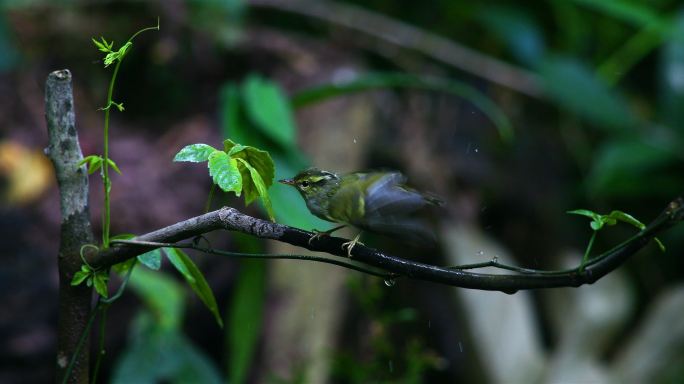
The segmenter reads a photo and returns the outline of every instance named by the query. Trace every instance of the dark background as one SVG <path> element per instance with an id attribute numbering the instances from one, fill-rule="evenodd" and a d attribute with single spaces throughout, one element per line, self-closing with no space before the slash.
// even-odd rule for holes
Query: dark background
<path id="1" fill-rule="evenodd" d="M 51 165 L 42 153 L 47 138 L 44 120 L 44 82 L 49 72 L 67 67 L 73 73 L 77 126 L 85 155 L 102 152 L 102 113 L 110 72 L 90 38 L 103 36 L 119 47 L 131 34 L 160 20 L 161 30 L 139 35 L 123 64 L 113 99 L 126 105 L 124 113 L 112 112 L 111 153 L 124 175 L 113 176 L 112 233 L 143 233 L 202 213 L 211 182 L 203 166 L 170 161 L 184 145 L 202 142 L 219 147 L 224 137 L 266 149 L 276 158 L 277 177 L 288 177 L 307 164 L 341 172 L 368 169 L 397 169 L 405 173 L 413 186 L 440 195 L 448 204 L 429 218 L 440 241 L 436 249 L 409 247 L 379 236 L 363 235 L 368 244 L 408 258 L 444 265 L 483 261 L 493 258 L 532 268 L 557 269 L 578 264 L 591 233 L 587 219 L 564 212 L 581 207 L 605 214 L 618 208 L 647 223 L 683 191 L 684 89 L 684 9 L 678 1 L 432 1 L 295 2 L 279 1 L 14 1 L 0 4 L 0 258 L 0 340 L 0 382 L 45 382 L 53 379 L 55 358 L 59 200 Z M 131 289 L 109 310 L 101 380 L 120 382 L 342 382 L 541 382 L 577 381 L 681 382 L 684 377 L 684 296 L 681 285 L 684 247 L 681 225 L 664 234 L 665 254 L 652 244 L 596 285 L 516 294 L 473 292 L 405 279 L 390 282 L 335 267 L 297 261 L 249 262 L 192 254 L 214 291 L 226 324 L 222 330 L 166 261 L 161 272 L 135 271 Z M 242 93 L 255 78 L 273 83 L 292 101 L 297 144 L 283 149 L 251 124 L 231 125 L 227 120 L 232 103 L 269 112 L 274 107 L 269 100 L 230 99 L 230 92 Z M 298 196 L 279 184 L 271 188 L 278 221 L 311 229 L 326 226 L 312 219 Z M 301 253 L 299 249 L 218 232 L 209 237 L 214 247 L 231 250 Z M 309 89 L 352 82 L 373 89 L 338 94 L 303 105 L 296 98 Z M 636 229 L 621 224 L 600 231 L 595 246 L 598 253 L 628 238 Z M 99 237 L 102 196 L 101 179 L 91 176 L 91 214 Z M 246 208 L 239 198 L 220 194 L 213 205 L 232 205 L 252 215 L 264 215 L 257 203 Z M 388 86 L 397 74 L 430 79 L 432 86 Z"/>

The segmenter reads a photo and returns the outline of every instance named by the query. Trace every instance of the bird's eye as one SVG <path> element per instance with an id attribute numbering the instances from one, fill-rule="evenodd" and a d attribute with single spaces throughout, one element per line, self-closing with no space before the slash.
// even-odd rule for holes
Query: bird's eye
<path id="1" fill-rule="evenodd" d="M 309 187 L 310 183 L 307 181 L 303 181 L 301 182 L 300 183 L 300 187 L 305 189 Z"/>

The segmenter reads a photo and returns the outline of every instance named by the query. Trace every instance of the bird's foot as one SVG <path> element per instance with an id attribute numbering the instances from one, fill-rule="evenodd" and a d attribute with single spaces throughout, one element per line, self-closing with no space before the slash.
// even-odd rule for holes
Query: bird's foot
<path id="1" fill-rule="evenodd" d="M 320 240 L 321 238 L 325 236 L 329 236 L 334 232 L 344 227 L 344 225 L 343 225 L 331 229 L 326 231 L 320 231 L 316 229 L 313 229 L 314 235 L 309 238 L 308 243 L 311 247 L 312 241 L 316 240 Z"/>
<path id="2" fill-rule="evenodd" d="M 341 247 L 342 247 L 343 251 L 345 249 L 347 250 L 347 254 L 349 258 L 352 258 L 351 252 L 353 248 L 356 244 L 359 244 L 364 245 L 364 243 L 360 242 L 359 239 L 361 235 L 360 233 L 351 241 L 343 243 Z"/>

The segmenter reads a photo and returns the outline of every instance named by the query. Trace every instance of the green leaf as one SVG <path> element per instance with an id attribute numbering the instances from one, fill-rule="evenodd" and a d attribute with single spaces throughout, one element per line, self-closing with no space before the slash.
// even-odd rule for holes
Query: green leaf
<path id="1" fill-rule="evenodd" d="M 295 145 L 295 127 L 290 105 L 288 100 L 280 88 L 274 83 L 256 75 L 252 75 L 246 79 L 243 88 L 243 93 L 247 114 L 258 129 L 267 136 L 284 147 L 287 148 Z"/>
<path id="2" fill-rule="evenodd" d="M 102 52 L 108 53 L 111 52 L 111 48 L 113 45 L 113 41 L 110 46 L 103 37 L 101 37 L 102 42 L 96 40 L 95 38 L 91 38 L 91 39 L 97 48 Z"/>
<path id="3" fill-rule="evenodd" d="M 162 256 L 159 249 L 153 249 L 153 250 L 137 256 L 137 258 L 142 264 L 151 269 L 155 270 L 159 270 L 161 266 L 161 260 Z"/>
<path id="4" fill-rule="evenodd" d="M 179 249 L 173 248 L 166 248 L 165 251 L 167 256 L 173 254 L 172 258 L 176 258 L 178 262 L 184 265 L 184 269 L 188 271 L 188 275 L 183 273 L 183 275 L 190 286 L 204 304 L 213 314 L 219 326 L 223 327 L 223 322 L 219 312 L 217 304 L 214 295 L 203 274 L 197 267 L 189 256 Z M 187 279 L 187 276 L 191 276 L 194 280 Z"/>
<path id="5" fill-rule="evenodd" d="M 166 383 L 170 384 L 183 383 L 218 384 L 226 381 L 221 379 L 220 373 L 210 358 L 194 345 L 181 329 L 175 328 L 170 329 L 165 327 L 155 319 L 153 311 L 144 309 L 135 316 L 129 327 L 129 336 L 125 348 L 117 357 L 111 376 L 108 381 L 114 384 L 145 383 Z"/>
<path id="6" fill-rule="evenodd" d="M 107 162 L 111 168 L 112 168 L 119 174 L 121 174 L 121 172 L 120 170 L 114 161 L 110 158 L 109 159 L 108 157 Z"/>
<path id="7" fill-rule="evenodd" d="M 500 107 L 482 92 L 466 83 L 444 77 L 428 76 L 419 76 L 402 73 L 388 73 L 374 73 L 358 77 L 349 82 L 338 84 L 330 84 L 302 91 L 292 97 L 292 107 L 299 108 L 338 96 L 376 89 L 391 88 L 398 88 L 419 89 L 442 92 L 460 97 L 471 103 L 489 118 L 496 127 L 501 138 L 507 141 L 512 140 L 514 132 L 511 122 Z"/>
<path id="8" fill-rule="evenodd" d="M 625 129 L 635 128 L 637 122 L 636 117 L 627 103 L 620 94 L 610 88 L 595 75 L 594 71 L 585 65 L 573 59 L 562 57 L 546 59 L 541 66 L 540 73 L 546 92 L 564 108 L 590 121 L 600 128 L 607 130 L 624 132 Z"/>
<path id="9" fill-rule="evenodd" d="M 174 279 L 165 274 L 151 271 L 144 268 L 136 268 L 133 272 L 128 284 L 133 290 L 142 300 L 150 310 L 159 324 L 164 329 L 178 329 L 181 327 L 183 314 L 185 308 L 183 287 Z"/>
<path id="10" fill-rule="evenodd" d="M 266 189 L 272 185 L 275 175 L 275 168 L 274 163 L 268 152 L 256 148 L 235 143 L 228 139 L 223 142 L 225 150 L 231 158 L 241 159 L 247 162 L 251 167 L 255 169 L 260 176 Z M 243 191 L 245 195 L 246 206 L 253 202 L 256 198 L 260 196 L 258 189 L 252 177 L 252 172 L 240 162 L 239 169 L 243 179 Z M 248 180 L 246 183 L 244 180 Z"/>
<path id="11" fill-rule="evenodd" d="M 654 143 L 638 137 L 626 137 L 622 139 L 610 141 L 600 147 L 596 152 L 590 173 L 587 179 L 587 187 L 591 193 L 602 196 L 613 196 L 636 197 L 658 193 L 669 195 L 672 190 L 680 190 L 682 185 L 681 181 L 671 177 L 666 170 L 668 166 L 677 162 L 677 153 L 675 148 L 670 148 L 662 143 Z"/>
<path id="12" fill-rule="evenodd" d="M 108 289 L 107 284 L 108 276 L 103 272 L 99 272 L 94 275 L 94 283 L 95 289 L 99 295 L 105 298 L 109 297 L 108 296 Z"/>
<path id="13" fill-rule="evenodd" d="M 103 159 L 101 156 L 97 155 L 89 155 L 81 160 L 77 165 L 79 168 L 85 164 L 87 163 L 88 165 L 88 171 L 89 175 L 94 173 L 100 169 L 102 165 Z"/>
<path id="14" fill-rule="evenodd" d="M 77 271 L 74 275 L 71 281 L 71 286 L 75 286 L 79 285 L 88 278 L 91 274 L 91 272 L 87 272 L 82 270 L 81 271 Z"/>
<path id="15" fill-rule="evenodd" d="M 655 72 L 660 79 L 659 83 L 660 87 L 656 94 L 660 99 L 658 105 L 660 108 L 663 121 L 666 125 L 675 129 L 679 132 L 684 132 L 684 87 L 681 86 L 681 74 L 684 73 L 684 45 L 681 38 L 684 34 L 684 12 L 680 9 L 675 18 L 673 34 L 663 47 L 658 70 Z"/>
<path id="16" fill-rule="evenodd" d="M 131 258 L 123 262 L 113 265 L 112 268 L 116 273 L 120 275 L 124 275 L 129 269 L 133 267 L 133 265 L 137 262 L 137 258 Z"/>
<path id="17" fill-rule="evenodd" d="M 240 196 L 243 188 L 243 179 L 238 167 L 237 160 L 230 158 L 226 152 L 220 151 L 215 151 L 208 157 L 208 164 L 209 172 L 215 184 L 216 184 L 225 192 L 235 191 L 236 196 Z"/>
<path id="18" fill-rule="evenodd" d="M 208 161 L 209 156 L 218 150 L 206 144 L 198 144 L 192 144 L 185 147 L 178 152 L 175 156 L 173 160 L 175 162 L 201 162 Z"/>
<path id="19" fill-rule="evenodd" d="M 589 210 L 583 209 L 576 209 L 578 210 L 567 211 L 568 214 L 572 214 L 584 216 L 591 218 L 590 226 L 594 231 L 598 231 L 603 227 L 604 223 L 602 215 Z"/>
<path id="20" fill-rule="evenodd" d="M 261 199 L 271 221 L 275 222 L 275 219 L 273 210 L 266 186 L 258 171 L 242 158 L 237 158 L 249 171 L 251 176 L 251 180 L 255 187 Z"/>
<path id="21" fill-rule="evenodd" d="M 519 7 L 515 7 L 489 4 L 477 8 L 474 18 L 478 20 L 501 41 L 505 42 L 509 51 L 520 62 L 532 67 L 540 62 L 545 52 L 545 47 L 543 31 L 533 17 L 531 12 L 526 12 Z"/>
<path id="22" fill-rule="evenodd" d="M 240 384 L 245 382 L 251 365 L 255 350 L 262 332 L 263 312 L 266 293 L 266 267 L 264 263 L 252 261 L 243 261 L 240 268 L 233 299 L 229 309 L 229 327 L 227 327 L 228 349 L 229 354 L 228 367 L 229 376 L 227 381 L 234 384 Z"/>
<path id="23" fill-rule="evenodd" d="M 189 283 L 195 284 L 196 282 L 190 271 L 183 261 L 176 252 L 170 251 L 171 248 L 165 247 L 167 248 L 162 248 L 167 258 L 171 263 L 183 276 Z"/>
<path id="24" fill-rule="evenodd" d="M 618 220 L 629 224 L 641 230 L 645 228 L 645 224 L 644 224 L 632 216 L 624 212 L 617 210 L 613 210 L 607 217 L 613 218 L 614 220 Z"/>
<path id="25" fill-rule="evenodd" d="M 617 210 L 613 210 L 608 216 L 614 219 L 614 220 L 618 220 L 629 224 L 639 229 L 639 230 L 643 230 L 646 226 L 646 225 L 631 215 L 624 212 Z M 661 240 L 654 236 L 654 240 L 662 253 L 666 251 L 665 247 Z"/>

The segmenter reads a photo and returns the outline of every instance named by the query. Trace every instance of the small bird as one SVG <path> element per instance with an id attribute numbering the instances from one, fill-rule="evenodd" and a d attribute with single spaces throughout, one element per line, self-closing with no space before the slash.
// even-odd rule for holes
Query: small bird
<path id="1" fill-rule="evenodd" d="M 310 212 L 321 219 L 342 225 L 323 232 L 318 231 L 309 242 L 349 225 L 362 230 L 398 237 L 405 240 L 422 243 L 434 242 L 434 235 L 418 220 L 409 216 L 427 205 L 443 205 L 442 201 L 437 197 L 405 187 L 406 177 L 399 172 L 372 172 L 362 173 L 358 172 L 341 175 L 315 168 L 310 168 L 302 171 L 292 178 L 280 180 L 278 182 L 295 187 L 303 197 Z M 360 233 L 352 240 L 342 245 L 350 258 L 352 249 L 359 242 Z"/>

